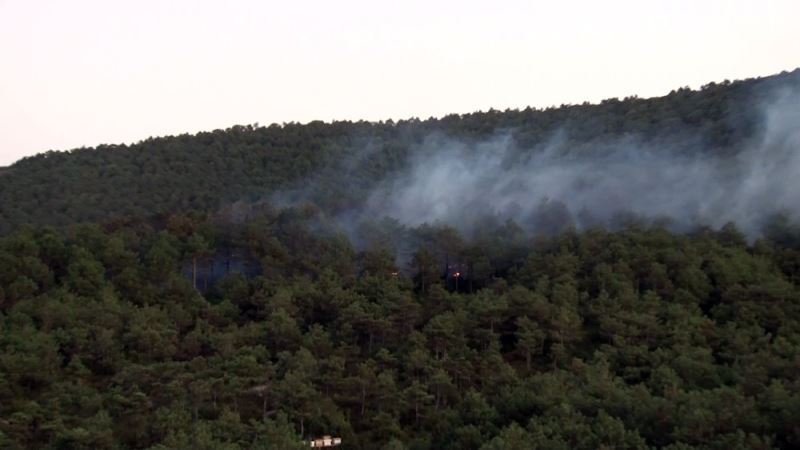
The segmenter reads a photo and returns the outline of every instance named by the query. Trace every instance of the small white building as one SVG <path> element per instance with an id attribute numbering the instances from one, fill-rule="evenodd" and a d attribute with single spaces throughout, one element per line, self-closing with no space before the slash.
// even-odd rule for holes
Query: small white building
<path id="1" fill-rule="evenodd" d="M 329 435 L 324 435 L 323 437 L 314 439 L 310 441 L 310 447 L 315 448 L 320 448 L 331 447 L 341 445 L 342 439 L 339 437 L 332 437 Z"/>

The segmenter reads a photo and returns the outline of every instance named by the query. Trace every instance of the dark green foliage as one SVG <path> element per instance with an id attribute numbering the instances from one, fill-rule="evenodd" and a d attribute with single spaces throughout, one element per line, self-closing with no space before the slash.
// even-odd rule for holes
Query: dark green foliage
<path id="1" fill-rule="evenodd" d="M 442 449 L 789 448 L 800 446 L 800 385 L 797 374 L 800 351 L 800 299 L 796 255 L 770 240 L 748 246 L 732 226 L 693 235 L 672 235 L 661 228 L 572 232 L 546 239 L 497 239 L 514 226 L 513 222 L 486 231 L 489 238 L 466 242 L 451 229 L 431 227 L 404 230 L 419 246 L 404 266 L 385 247 L 356 252 L 340 236 L 309 233 L 314 217 L 289 211 L 270 211 L 239 227 L 175 215 L 160 229 L 134 223 L 74 227 L 61 233 L 48 229 L 23 229 L 0 240 L 0 442 L 4 448 L 247 448 L 280 449 L 301 448 L 301 439 L 330 433 L 344 438 L 344 448 Z M 206 289 L 192 284 L 191 261 L 223 254 L 225 250 L 265 261 L 258 276 L 228 273 Z M 481 259 L 483 268 L 457 288 L 444 278 L 443 264 Z"/>
<path id="2" fill-rule="evenodd" d="M 342 449 L 451 450 L 536 449 L 763 449 L 800 447 L 800 230 L 783 215 L 764 219 L 764 238 L 750 244 L 733 224 L 681 235 L 630 220 L 617 231 L 540 226 L 552 236 L 531 238 L 518 223 L 487 218 L 472 225 L 469 240 L 451 226 L 426 224 L 412 229 L 393 219 L 369 218 L 350 234 L 359 238 L 351 244 L 326 217 L 361 206 L 377 183 L 404 167 L 411 149 L 436 133 L 470 141 L 508 130 L 523 151 L 530 151 L 562 130 L 571 150 L 581 152 L 622 136 L 636 135 L 657 147 L 669 136 L 670 151 L 735 153 L 762 129 L 748 107 L 787 82 L 799 85 L 797 71 L 763 79 L 708 85 L 697 91 L 681 89 L 659 99 L 609 99 L 599 104 L 447 116 L 442 119 L 246 127 L 35 156 L 3 169 L 0 187 L 0 448 L 104 449 L 307 449 L 305 439 L 329 433 L 344 438 Z M 543 202 L 542 218 L 564 216 L 563 204 Z M 270 196 L 278 191 L 296 207 L 277 209 Z"/>
<path id="3" fill-rule="evenodd" d="M 140 217 L 181 212 L 224 210 L 236 216 L 238 204 L 268 199 L 278 188 L 290 194 L 293 189 L 304 192 L 291 200 L 310 201 L 329 212 L 348 211 L 362 204 L 376 183 L 404 167 L 410 150 L 432 135 L 440 134 L 466 141 L 485 139 L 499 132 L 510 132 L 521 151 L 516 157 L 521 161 L 556 136 L 565 139 L 564 146 L 574 152 L 590 152 L 609 142 L 636 135 L 653 148 L 695 154 L 700 148 L 722 155 L 735 153 L 757 136 L 762 127 L 754 107 L 771 96 L 778 87 L 800 86 L 800 70 L 765 78 L 710 84 L 695 92 L 685 87 L 660 98 L 643 99 L 635 97 L 605 100 L 599 104 L 564 105 L 552 108 L 480 112 L 425 120 L 414 119 L 395 122 L 345 122 L 271 125 L 267 127 L 240 126 L 190 135 L 148 139 L 132 145 L 106 145 L 63 152 L 49 152 L 22 159 L 8 168 L 0 168 L 0 235 L 25 224 L 58 226 L 124 217 Z M 542 210 L 543 217 L 564 215 L 563 206 L 553 202 Z M 796 229 L 786 238 L 797 239 Z"/>

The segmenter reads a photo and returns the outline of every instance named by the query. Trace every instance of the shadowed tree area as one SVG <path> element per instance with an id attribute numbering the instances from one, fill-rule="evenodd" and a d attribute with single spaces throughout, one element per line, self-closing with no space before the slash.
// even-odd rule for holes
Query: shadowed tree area
<path id="1" fill-rule="evenodd" d="M 405 230 L 416 255 L 402 263 L 388 247 L 353 248 L 342 236 L 310 233 L 311 216 L 285 211 L 268 211 L 248 223 L 233 225 L 199 217 L 171 216 L 162 228 L 145 222 L 21 229 L 0 240 L 0 442 L 4 448 L 249 448 L 299 449 L 301 440 L 327 433 L 343 437 L 343 449 L 395 448 L 400 449 L 792 448 L 800 445 L 800 386 L 797 375 L 800 352 L 800 256 L 796 250 L 765 239 L 748 245 L 734 226 L 677 236 L 657 227 L 633 227 L 612 233 L 601 228 L 532 239 L 488 229 L 494 239 L 461 240 L 455 231 L 428 226 Z M 259 261 L 257 273 L 227 272 L 203 284 L 197 273 L 230 253 Z M 482 268 L 462 273 L 458 284 L 446 266 L 480 260 Z"/>

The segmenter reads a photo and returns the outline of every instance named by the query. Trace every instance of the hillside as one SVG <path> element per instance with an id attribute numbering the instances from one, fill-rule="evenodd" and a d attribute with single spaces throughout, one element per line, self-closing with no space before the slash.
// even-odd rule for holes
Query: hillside
<path id="1" fill-rule="evenodd" d="M 330 434 L 342 438 L 341 450 L 766 449 L 800 448 L 800 228 L 798 222 L 800 155 L 800 70 L 771 77 L 678 90 L 662 98 L 617 100 L 536 110 L 489 112 L 395 123 L 337 122 L 246 127 L 34 156 L 0 171 L 0 449 L 286 450 L 308 448 L 312 438 Z"/>
<path id="2" fill-rule="evenodd" d="M 800 443 L 800 381 L 800 252 L 760 241 L 749 247 L 735 228 L 678 236 L 659 228 L 564 233 L 556 238 L 531 240 L 512 226 L 494 230 L 478 241 L 466 242 L 450 229 L 417 228 L 413 255 L 407 266 L 398 267 L 390 250 L 378 244 L 356 253 L 344 239 L 316 234 L 304 218 L 287 211 L 277 215 L 266 214 L 238 231 L 173 216 L 165 230 L 134 223 L 106 228 L 83 226 L 63 235 L 50 230 L 21 231 L 0 241 L 0 447 L 12 449 L 287 449 L 302 448 L 300 439 L 329 434 L 343 437 L 343 449 L 471 450 L 586 449 L 608 448 L 753 449 L 796 448 Z M 255 274 L 234 268 L 209 282 L 207 277 L 219 258 L 241 259 L 246 254 L 259 263 Z"/>
<path id="3" fill-rule="evenodd" d="M 595 105 L 565 105 L 555 108 L 481 112 L 433 119 L 375 123 L 347 122 L 272 125 L 267 127 L 240 126 L 190 135 L 148 139 L 133 145 L 105 145 L 62 152 L 49 152 L 23 159 L 0 172 L 0 232 L 7 233 L 23 224 L 59 226 L 77 222 L 90 222 L 124 216 L 154 215 L 165 212 L 214 211 L 238 201 L 267 200 L 275 191 L 294 188 L 305 183 L 310 175 L 316 176 L 316 190 L 307 197 L 326 211 L 339 212 L 362 205 L 376 185 L 407 164 L 410 154 L 433 134 L 464 142 L 480 142 L 502 133 L 510 135 L 520 156 L 533 153 L 558 134 L 564 149 L 591 149 L 597 145 L 632 136 L 655 148 L 669 147 L 668 151 L 688 154 L 705 152 L 720 155 L 735 154 L 761 131 L 757 107 L 773 97 L 782 89 L 793 89 L 800 85 L 800 70 L 764 78 L 709 84 L 699 90 L 679 89 L 664 97 L 611 99 Z"/>

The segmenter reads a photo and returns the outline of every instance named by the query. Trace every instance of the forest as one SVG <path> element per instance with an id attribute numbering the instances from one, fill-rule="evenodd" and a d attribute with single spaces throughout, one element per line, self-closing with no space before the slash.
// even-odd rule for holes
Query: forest
<path id="1" fill-rule="evenodd" d="M 764 128 L 748 105 L 771 97 L 777 88 L 800 87 L 800 70 L 765 78 L 709 84 L 698 90 L 683 88 L 657 99 L 632 98 L 550 108 L 484 112 L 424 120 L 236 126 L 231 129 L 37 155 L 0 169 L 0 449 L 308 449 L 310 439 L 328 434 L 342 438 L 341 450 L 650 449 L 800 449 L 800 231 L 791 209 L 759 218 L 760 228 L 694 223 L 677 228 L 668 220 L 628 215 L 612 223 L 524 220 L 486 213 L 467 224 L 375 216 L 343 221 L 347 213 L 366 206 L 379 182 L 413 164 L 409 154 L 434 133 L 477 143 L 502 131 L 512 134 L 516 159 L 559 130 L 568 130 L 560 146 L 586 153 L 630 134 L 656 148 L 666 143 L 675 155 L 701 151 L 723 159 L 738 156 Z M 561 217 L 559 205 L 550 205 L 550 215 Z M 368 158 L 351 158 L 369 147 Z M 798 142 L 784 138 L 782 149 Z"/>
<path id="2" fill-rule="evenodd" d="M 709 83 L 699 90 L 681 88 L 663 97 L 610 99 L 597 104 L 563 105 L 559 107 L 455 114 L 436 119 L 375 122 L 292 123 L 263 126 L 247 125 L 189 135 L 147 139 L 132 145 L 105 145 L 62 152 L 51 151 L 23 159 L 6 168 L 0 168 L 0 234 L 9 233 L 24 224 L 62 226 L 78 223 L 92 223 L 127 217 L 137 218 L 176 212 L 214 213 L 238 202 L 248 203 L 267 200 L 277 191 L 290 192 L 307 186 L 310 177 L 315 181 L 302 200 L 311 202 L 331 215 L 360 207 L 381 181 L 406 168 L 415 149 L 434 152 L 423 144 L 431 135 L 445 135 L 450 139 L 468 143 L 490 139 L 500 133 L 510 134 L 515 144 L 509 157 L 522 159 L 538 151 L 537 145 L 561 135 L 563 153 L 581 151 L 589 154 L 607 143 L 634 136 L 656 152 L 675 154 L 710 154 L 722 158 L 737 154 L 762 132 L 764 119 L 756 106 L 785 91 L 800 92 L 800 69 L 768 77 L 733 82 Z"/>

